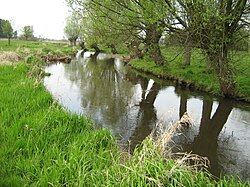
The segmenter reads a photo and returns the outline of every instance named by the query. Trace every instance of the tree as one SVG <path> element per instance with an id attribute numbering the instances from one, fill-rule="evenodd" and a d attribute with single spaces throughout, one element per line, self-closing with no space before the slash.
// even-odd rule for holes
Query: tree
<path id="1" fill-rule="evenodd" d="M 24 26 L 22 30 L 22 35 L 25 39 L 26 40 L 34 38 L 34 33 L 33 26 Z"/>
<path id="2" fill-rule="evenodd" d="M 70 42 L 71 44 L 75 46 L 76 44 L 76 42 L 79 37 L 80 32 L 81 28 L 81 20 L 79 14 L 75 13 L 72 14 L 72 15 L 67 18 L 66 25 L 64 29 L 64 32 L 66 36 Z"/>
<path id="3" fill-rule="evenodd" d="M 151 58 L 156 62 L 154 63 L 161 65 L 166 63 L 165 59 L 162 55 L 159 45 L 159 41 L 162 35 L 164 29 L 162 26 L 167 12 L 162 1 L 155 1 L 147 0 L 140 2 L 136 0 L 129 0 L 121 1 L 117 0 L 111 1 L 100 1 L 94 0 L 88 1 L 68 0 L 69 4 L 76 12 L 81 11 L 87 12 L 87 17 L 90 28 L 89 30 L 93 33 L 97 33 L 94 36 L 92 33 L 90 38 L 95 40 L 106 41 L 107 45 L 114 47 L 116 43 L 120 42 L 121 43 L 127 44 L 131 51 L 140 46 L 140 42 L 144 44 L 144 51 L 148 53 Z M 77 7 L 81 7 L 77 10 L 76 9 Z M 138 52 L 140 50 L 134 50 Z"/>
<path id="4" fill-rule="evenodd" d="M 10 39 L 12 38 L 13 34 L 13 29 L 10 22 L 8 20 L 4 20 L 2 24 L 2 30 L 3 34 L 7 39 L 8 37 L 8 43 L 10 46 Z"/>
<path id="5" fill-rule="evenodd" d="M 249 9 L 249 2 L 247 5 L 247 0 L 224 0 L 218 1 L 214 0 L 205 3 L 187 4 L 188 9 L 193 12 L 192 14 L 191 23 L 195 29 L 193 31 L 193 40 L 197 42 L 199 46 L 205 53 L 210 61 L 211 64 L 217 74 L 220 85 L 220 89 L 225 96 L 234 96 L 235 92 L 235 85 L 232 62 L 229 57 L 229 51 L 233 45 L 235 41 L 235 37 L 240 30 L 245 26 L 245 21 L 243 16 Z"/>
<path id="6" fill-rule="evenodd" d="M 4 38 L 4 35 L 2 29 L 2 25 L 4 20 L 0 19 L 0 38 Z"/>
<path id="7" fill-rule="evenodd" d="M 174 18 L 178 21 L 179 25 L 186 29 L 189 38 L 195 46 L 201 48 L 209 60 L 211 66 L 215 71 L 218 77 L 221 91 L 225 96 L 234 96 L 235 92 L 235 85 L 232 62 L 229 57 L 229 50 L 235 45 L 236 37 L 239 36 L 239 31 L 243 28 L 249 26 L 248 17 L 250 8 L 249 1 L 245 0 L 211 0 L 207 1 L 195 0 L 177 0 L 175 1 L 165 0 L 169 10 Z M 180 7 L 181 6 L 183 11 L 180 12 Z"/>

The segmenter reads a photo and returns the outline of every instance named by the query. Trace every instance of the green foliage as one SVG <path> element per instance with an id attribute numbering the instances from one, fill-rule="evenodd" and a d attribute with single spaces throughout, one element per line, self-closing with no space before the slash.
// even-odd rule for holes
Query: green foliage
<path id="1" fill-rule="evenodd" d="M 24 26 L 22 30 L 22 37 L 26 38 L 24 39 L 26 40 L 35 38 L 34 37 L 34 33 L 33 26 Z"/>
<path id="2" fill-rule="evenodd" d="M 20 65 L 14 71 L 12 67 L 1 67 L 1 104 L 1 129 L 4 134 L 1 137 L 1 145 L 0 158 L 1 168 L 0 175 L 2 180 L 0 186 L 17 184 L 20 185 L 48 185 L 49 183 L 57 185 L 67 183 L 72 184 L 76 184 L 84 178 L 85 172 L 89 171 L 89 176 L 97 170 L 101 170 L 104 167 L 110 165 L 111 158 L 109 158 L 109 152 L 104 150 L 111 148 L 115 144 L 110 135 L 104 130 L 97 132 L 93 132 L 91 123 L 85 118 L 73 115 L 69 115 L 62 109 L 52 102 L 52 98 L 44 89 L 41 85 L 34 87 L 34 81 L 25 76 L 28 68 L 24 65 Z M 100 157 L 94 157 L 96 153 Z M 102 159 L 104 156 L 107 161 Z"/>
<path id="3" fill-rule="evenodd" d="M 39 60 L 38 59 L 35 55 L 29 55 L 25 58 L 25 62 L 29 64 L 31 64 Z"/>
<path id="4" fill-rule="evenodd" d="M 80 34 L 81 26 L 81 22 L 80 15 L 76 13 L 73 13 L 72 15 L 67 18 L 66 25 L 64 29 L 64 34 L 65 32 L 66 36 L 71 43 L 75 45 L 76 45 L 76 41 L 78 38 Z"/>
<path id="5" fill-rule="evenodd" d="M 96 44 L 102 48 L 105 48 L 113 46 L 124 51 L 125 48 L 130 48 L 128 52 L 134 53 L 133 48 L 137 47 L 146 40 L 145 34 L 147 35 L 146 31 L 149 25 L 156 24 L 158 25 L 157 31 L 161 34 L 163 30 L 162 26 L 160 26 L 165 18 L 167 11 L 164 2 L 158 1 L 154 1 L 146 0 L 139 3 L 135 1 L 121 1 L 123 2 L 117 0 L 113 1 L 84 1 L 84 2 L 73 0 L 69 0 L 67 1 L 74 12 L 81 12 L 84 18 L 83 19 L 84 25 L 83 23 L 82 31 L 84 35 L 85 40 L 88 46 L 93 46 L 91 45 Z M 158 45 L 158 39 L 153 43 Z"/>
<path id="6" fill-rule="evenodd" d="M 13 34 L 13 30 L 11 24 L 9 20 L 6 20 L 0 19 L 0 38 L 11 38 Z"/>
<path id="7" fill-rule="evenodd" d="M 11 38 L 13 35 L 13 29 L 10 22 L 7 20 L 6 20 L 2 22 L 2 29 L 3 35 L 7 38 Z"/>
<path id="8" fill-rule="evenodd" d="M 196 0 L 178 0 L 154 1 L 150 0 L 138 1 L 121 1 L 117 0 L 111 1 L 99 1 L 95 0 L 91 1 L 66 0 L 74 12 L 81 12 L 84 18 L 84 34 L 86 41 L 89 46 L 97 45 L 102 47 L 117 46 L 127 47 L 132 57 L 140 57 L 146 52 L 151 59 L 158 64 L 167 64 L 168 59 L 164 59 L 159 48 L 159 42 L 162 35 L 167 33 L 169 37 L 164 38 L 186 46 L 186 55 L 183 61 L 186 65 L 189 65 L 190 59 L 190 52 L 192 47 L 197 47 L 203 50 L 209 60 L 207 64 L 209 68 L 213 68 L 216 73 L 220 86 L 220 90 L 224 96 L 231 97 L 236 94 L 233 63 L 229 57 L 229 51 L 233 49 L 239 48 L 239 43 L 245 32 L 249 36 L 248 12 L 249 8 L 249 1 L 245 0 L 223 0 L 219 1 L 215 0 L 204 1 Z M 248 46 L 249 40 L 244 40 L 241 44 Z M 142 42 L 145 49 L 140 50 L 139 47 Z M 246 50 L 247 47 L 242 47 Z"/>
<path id="9" fill-rule="evenodd" d="M 10 46 L 10 40 L 13 36 L 13 29 L 11 25 L 10 21 L 6 20 L 0 20 L 0 39 L 2 34 L 2 37 L 8 38 L 8 43 Z"/>

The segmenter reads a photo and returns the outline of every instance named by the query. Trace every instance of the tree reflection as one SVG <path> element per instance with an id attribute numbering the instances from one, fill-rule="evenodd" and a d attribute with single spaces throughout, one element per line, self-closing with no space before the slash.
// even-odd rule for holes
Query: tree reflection
<path id="1" fill-rule="evenodd" d="M 222 167 L 219 162 L 218 155 L 218 139 L 219 135 L 223 128 L 233 108 L 232 103 L 229 101 L 225 99 L 221 100 L 213 116 L 210 118 L 212 110 L 213 102 L 212 100 L 208 100 L 204 99 L 203 102 L 202 116 L 200 125 L 199 130 L 199 134 L 194 138 L 193 142 L 188 145 L 188 147 L 189 147 L 187 151 L 191 151 L 195 154 L 197 154 L 201 156 L 204 156 L 208 158 L 210 162 L 210 172 L 214 175 L 219 177 L 222 171 Z"/>
<path id="2" fill-rule="evenodd" d="M 159 92 L 159 85 L 154 83 L 148 94 L 146 96 L 147 85 L 142 83 L 143 92 L 142 96 L 142 100 L 139 105 L 139 108 L 137 124 L 135 129 L 133 135 L 130 140 L 131 146 L 131 150 L 133 151 L 137 145 L 143 141 L 152 131 L 155 126 L 157 119 L 156 112 L 154 107 L 154 103 Z"/>
<path id="3" fill-rule="evenodd" d="M 187 112 L 187 102 L 189 98 L 189 95 L 187 90 L 183 89 L 179 88 L 181 87 L 176 86 L 175 89 L 175 93 L 180 97 L 180 101 L 179 114 L 179 119 L 181 119 L 181 117 L 185 114 L 183 113 Z"/>
<path id="4" fill-rule="evenodd" d="M 159 90 L 158 84 L 154 84 L 146 96 L 146 92 L 149 82 L 148 80 L 138 76 L 134 73 L 129 71 L 124 74 L 123 71 L 124 66 L 117 65 L 115 59 L 109 58 L 100 60 L 99 56 L 92 55 L 89 60 L 87 60 L 83 63 L 76 63 L 65 67 L 65 70 L 71 80 L 78 84 L 82 93 L 82 107 L 87 111 L 86 115 L 88 115 L 105 127 L 109 128 L 115 134 L 120 135 L 122 139 L 127 140 L 133 135 L 132 141 L 134 145 L 144 139 L 151 131 L 150 125 L 155 124 L 156 116 L 153 105 Z M 134 94 L 140 94 L 142 99 L 134 103 L 133 98 Z M 141 93 L 136 90 L 135 85 L 140 85 L 141 89 Z"/>

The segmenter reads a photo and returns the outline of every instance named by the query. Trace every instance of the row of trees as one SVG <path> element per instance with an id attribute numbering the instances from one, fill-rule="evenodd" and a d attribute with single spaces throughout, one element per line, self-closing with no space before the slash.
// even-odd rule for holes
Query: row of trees
<path id="1" fill-rule="evenodd" d="M 137 57 L 142 58 L 145 53 L 158 65 L 168 64 L 168 60 L 163 57 L 160 49 L 159 42 L 164 35 L 173 36 L 179 39 L 184 47 L 184 64 L 189 65 L 190 63 L 192 48 L 200 48 L 204 53 L 209 61 L 208 68 L 213 68 L 217 75 L 222 93 L 226 96 L 232 96 L 235 92 L 235 85 L 233 71 L 231 64 L 232 62 L 229 57 L 229 52 L 236 43 L 242 39 L 242 32 L 249 34 L 249 18 L 250 8 L 249 1 L 245 0 L 145 0 L 141 1 L 137 0 L 107 0 L 103 1 L 93 0 L 66 0 L 68 4 L 73 10 L 73 15 L 77 15 L 77 17 L 72 16 L 73 22 L 78 24 L 77 35 L 90 46 L 105 45 L 113 49 L 122 45 L 128 48 L 132 57 Z"/>
<path id="2" fill-rule="evenodd" d="M 18 33 L 16 32 L 18 31 L 14 31 L 10 21 L 8 20 L 6 20 L 0 19 L 0 38 L 8 38 L 8 42 L 10 46 L 10 39 L 13 38 L 17 38 Z M 34 38 L 34 31 L 32 26 L 24 26 L 22 30 L 22 34 L 21 37 L 26 39 L 26 40 Z"/>

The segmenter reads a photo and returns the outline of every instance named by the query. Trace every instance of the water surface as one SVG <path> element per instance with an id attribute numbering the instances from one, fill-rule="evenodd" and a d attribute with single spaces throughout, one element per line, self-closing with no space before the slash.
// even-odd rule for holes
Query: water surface
<path id="1" fill-rule="evenodd" d="M 118 59 L 111 58 L 107 55 L 103 54 L 96 55 L 86 52 L 83 59 L 79 57 L 70 64 L 57 64 L 51 65 L 46 68 L 46 72 L 51 73 L 51 76 L 45 78 L 44 83 L 46 87 L 52 94 L 55 99 L 68 110 L 75 113 L 85 115 L 90 117 L 100 126 L 108 129 L 123 142 L 129 141 L 132 149 L 146 137 L 149 135 L 157 123 L 161 123 L 166 127 L 180 119 L 183 114 L 187 111 L 194 120 L 194 125 L 177 138 L 176 150 L 191 152 L 208 157 L 211 163 L 210 172 L 218 177 L 222 173 L 237 175 L 246 180 L 250 179 L 250 107 L 248 104 L 236 102 L 228 99 L 219 99 L 200 92 L 195 92 L 175 86 L 173 83 L 159 80 L 153 77 L 150 78 L 127 67 Z"/>

